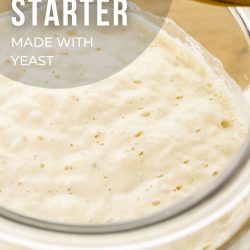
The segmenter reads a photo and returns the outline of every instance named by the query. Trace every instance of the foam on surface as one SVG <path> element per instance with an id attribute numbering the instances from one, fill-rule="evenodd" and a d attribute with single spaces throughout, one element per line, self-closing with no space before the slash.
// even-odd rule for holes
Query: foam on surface
<path id="1" fill-rule="evenodd" d="M 1 90 L 0 95 L 0 158 L 0 204 L 5 207 L 24 214 L 54 221 L 77 223 L 108 223 L 138 218 L 159 211 L 199 190 L 223 171 L 242 143 L 247 132 L 247 125 L 236 109 L 236 102 L 221 79 L 216 79 L 203 63 L 187 48 L 178 41 L 161 32 L 144 54 L 123 71 L 101 82 L 80 88 L 63 90 L 46 90 L 11 82 L 2 77 L 0 83 Z"/>

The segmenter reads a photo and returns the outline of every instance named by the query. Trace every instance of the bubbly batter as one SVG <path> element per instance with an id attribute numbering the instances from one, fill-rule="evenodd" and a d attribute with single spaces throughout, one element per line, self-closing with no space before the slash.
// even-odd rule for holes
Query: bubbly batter
<path id="1" fill-rule="evenodd" d="M 54 221 L 74 223 L 108 223 L 134 219 L 154 213 L 184 198 L 203 187 L 223 171 L 242 143 L 247 132 L 247 125 L 237 108 L 236 101 L 222 80 L 214 75 L 209 67 L 190 49 L 162 31 L 144 54 L 124 70 L 113 76 L 98 83 L 73 89 L 57 90 L 41 89 L 11 82 L 2 77 L 0 83 L 0 157 L 0 204 L 4 207 L 31 216 Z"/>

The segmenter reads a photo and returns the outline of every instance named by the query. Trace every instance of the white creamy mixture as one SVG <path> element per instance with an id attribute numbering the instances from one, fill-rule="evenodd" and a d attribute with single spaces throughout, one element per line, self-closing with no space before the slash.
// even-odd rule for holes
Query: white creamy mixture
<path id="1" fill-rule="evenodd" d="M 235 101 L 222 81 L 214 76 L 201 60 L 178 41 L 161 32 L 152 44 L 140 58 L 120 73 L 98 83 L 74 89 L 52 90 L 30 87 L 1 78 L 0 107 L 0 172 L 0 203 L 3 207 L 42 219 L 75 223 L 108 223 L 137 218 L 153 213 L 178 201 L 198 190 L 220 174 L 237 151 L 244 139 L 247 131 L 247 126 L 236 107 Z"/>

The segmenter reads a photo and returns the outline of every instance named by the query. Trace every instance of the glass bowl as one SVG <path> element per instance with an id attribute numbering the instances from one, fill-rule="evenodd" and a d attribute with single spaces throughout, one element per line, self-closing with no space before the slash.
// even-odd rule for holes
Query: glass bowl
<path id="1" fill-rule="evenodd" d="M 235 159 L 226 170 L 224 174 L 205 190 L 172 208 L 141 220 L 124 223 L 98 227 L 92 226 L 70 225 L 59 224 L 41 221 L 23 216 L 4 209 L 0 209 L 0 239 L 10 244 L 21 245 L 20 249 L 64 250 L 93 249 L 121 250 L 134 249 L 143 250 L 148 249 L 157 250 L 200 249 L 204 250 L 217 249 L 231 239 L 250 218 L 250 165 L 247 164 L 250 152 L 250 135 L 247 140 Z M 240 22 L 238 14 L 235 8 L 228 9 L 221 6 L 216 6 L 200 3 L 193 1 L 177 0 L 172 3 L 169 15 L 176 23 L 204 46 L 211 53 L 222 61 L 226 70 L 236 81 L 242 89 L 248 88 L 250 72 L 249 66 L 250 62 L 249 46 L 244 26 L 237 23 L 236 19 Z M 186 43 L 192 44 L 192 40 L 171 21 L 167 21 L 163 28 Z M 231 84 L 231 79 L 223 72 L 225 79 L 228 83 L 228 88 L 239 97 L 239 104 L 249 117 L 248 107 L 237 87 Z M 213 65 L 215 71 L 223 71 L 221 64 L 206 51 L 200 48 L 209 64 Z M 154 14 L 161 15 L 161 6 L 154 6 Z M 3 245 L 3 248 L 17 249 L 9 245 Z"/>

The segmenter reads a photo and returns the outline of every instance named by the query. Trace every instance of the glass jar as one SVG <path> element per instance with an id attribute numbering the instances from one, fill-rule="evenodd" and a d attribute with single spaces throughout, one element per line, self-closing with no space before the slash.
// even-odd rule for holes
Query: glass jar
<path id="1" fill-rule="evenodd" d="M 157 250 L 175 250 L 184 249 L 201 250 L 218 249 L 237 233 L 250 217 L 250 165 L 248 161 L 250 150 L 250 134 L 245 143 L 235 159 L 226 169 L 224 173 L 206 188 L 168 209 L 152 216 L 131 222 L 98 226 L 59 224 L 29 218 L 1 208 L 0 213 L 0 236 L 1 240 L 27 248 L 46 250 L 76 250 L 80 249 L 119 250 L 144 250 L 148 249 Z M 175 1 L 172 6 L 169 15 L 172 19 L 222 61 L 230 75 L 235 78 L 242 88 L 246 88 L 249 83 L 248 73 L 250 77 L 249 67 L 250 63 L 249 48 L 244 36 L 245 28 L 241 22 L 242 30 L 225 7 L 212 6 L 190 1 Z M 205 58 L 215 71 L 224 76 L 230 90 L 234 93 L 243 112 L 249 118 L 249 108 L 242 96 L 239 89 L 224 71 L 221 64 L 203 48 L 199 48 Z M 194 46 L 193 40 L 171 21 L 167 21 L 163 27 L 173 36 L 178 38 L 190 46 Z M 230 11 L 240 20 L 236 9 L 231 8 Z"/>

